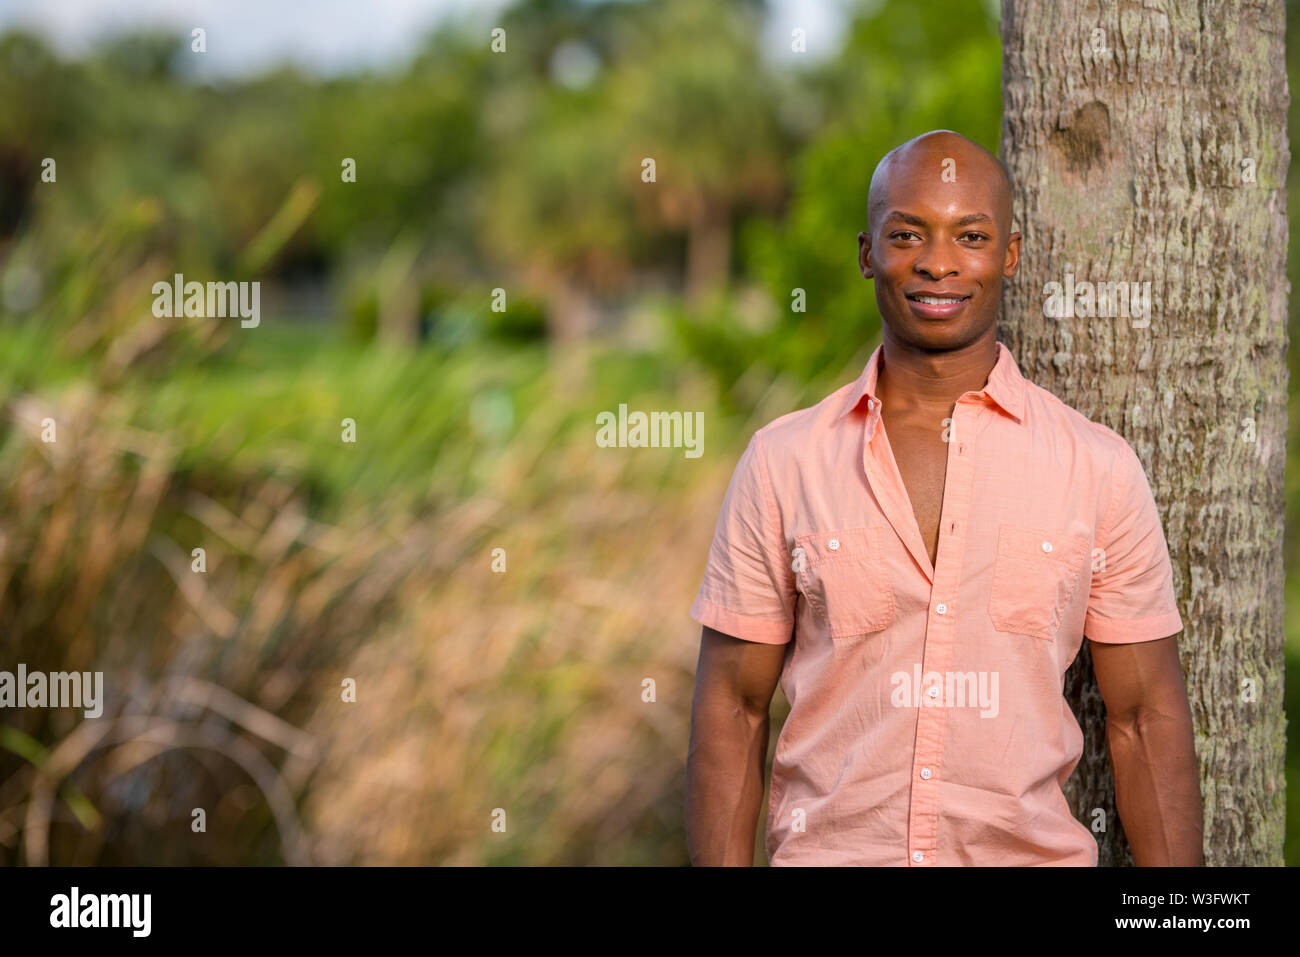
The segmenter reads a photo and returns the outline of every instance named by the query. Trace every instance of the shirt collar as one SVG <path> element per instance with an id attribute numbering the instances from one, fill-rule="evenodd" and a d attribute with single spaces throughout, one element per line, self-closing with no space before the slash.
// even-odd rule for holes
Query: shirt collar
<path id="1" fill-rule="evenodd" d="M 1011 352 L 1001 341 L 996 342 L 997 359 L 984 388 L 978 395 L 986 396 L 1018 422 L 1023 422 L 1024 399 L 1026 383 Z M 878 345 L 869 358 L 863 371 L 848 394 L 844 407 L 837 418 L 844 416 L 858 408 L 865 399 L 871 401 L 873 410 L 879 407 L 879 399 L 875 391 L 879 367 L 883 357 L 883 343 Z"/>

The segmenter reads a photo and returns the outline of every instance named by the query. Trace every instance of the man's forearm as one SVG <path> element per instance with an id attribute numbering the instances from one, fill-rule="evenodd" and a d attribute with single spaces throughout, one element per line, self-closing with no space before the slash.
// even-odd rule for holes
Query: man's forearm
<path id="1" fill-rule="evenodd" d="M 698 709 L 693 716 L 686 774 L 686 823 L 688 848 L 692 864 L 703 866 L 749 866 L 753 864 L 754 844 L 764 785 L 769 719 L 766 709 L 757 714 L 739 705 L 717 705 Z"/>
<path id="2" fill-rule="evenodd" d="M 1117 808 L 1137 866 L 1202 866 L 1203 810 L 1190 714 L 1185 705 L 1167 712 L 1143 712 L 1129 721 L 1107 720 L 1107 734 L 1114 773 Z"/>

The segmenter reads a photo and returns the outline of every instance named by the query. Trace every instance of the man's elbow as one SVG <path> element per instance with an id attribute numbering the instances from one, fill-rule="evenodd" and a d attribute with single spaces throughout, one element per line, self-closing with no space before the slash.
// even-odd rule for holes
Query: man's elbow
<path id="1" fill-rule="evenodd" d="M 1107 724 L 1129 737 L 1141 737 L 1184 729 L 1191 726 L 1190 709 L 1185 696 L 1154 700 L 1139 700 L 1128 706 L 1107 710 Z"/>

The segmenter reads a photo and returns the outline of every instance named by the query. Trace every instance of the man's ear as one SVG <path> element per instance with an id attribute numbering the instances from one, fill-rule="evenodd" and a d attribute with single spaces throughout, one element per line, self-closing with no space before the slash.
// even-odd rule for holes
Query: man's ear
<path id="1" fill-rule="evenodd" d="M 1003 276 L 1007 278 L 1013 277 L 1017 271 L 1021 252 L 1021 234 L 1017 232 L 1010 235 L 1004 260 Z"/>
<path id="2" fill-rule="evenodd" d="M 859 263 L 860 269 L 864 278 L 874 278 L 874 273 L 870 264 L 871 238 L 868 232 L 859 232 Z"/>

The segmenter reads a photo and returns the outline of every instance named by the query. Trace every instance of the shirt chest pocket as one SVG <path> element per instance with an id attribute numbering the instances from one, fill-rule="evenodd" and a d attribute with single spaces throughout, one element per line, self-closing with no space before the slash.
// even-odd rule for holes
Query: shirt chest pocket
<path id="1" fill-rule="evenodd" d="M 1088 543 L 1084 538 L 1033 527 L 1005 523 L 1000 525 L 996 557 L 988 607 L 993 626 L 998 630 L 1052 641 L 1060 628 L 1062 616 L 1074 595 L 1085 571 Z"/>
<path id="2" fill-rule="evenodd" d="M 843 638 L 879 631 L 892 623 L 895 615 L 894 595 L 889 581 L 883 551 L 885 530 L 875 526 L 812 533 L 795 538 L 794 565 L 801 592 L 818 618 L 829 626 L 831 638 Z"/>

